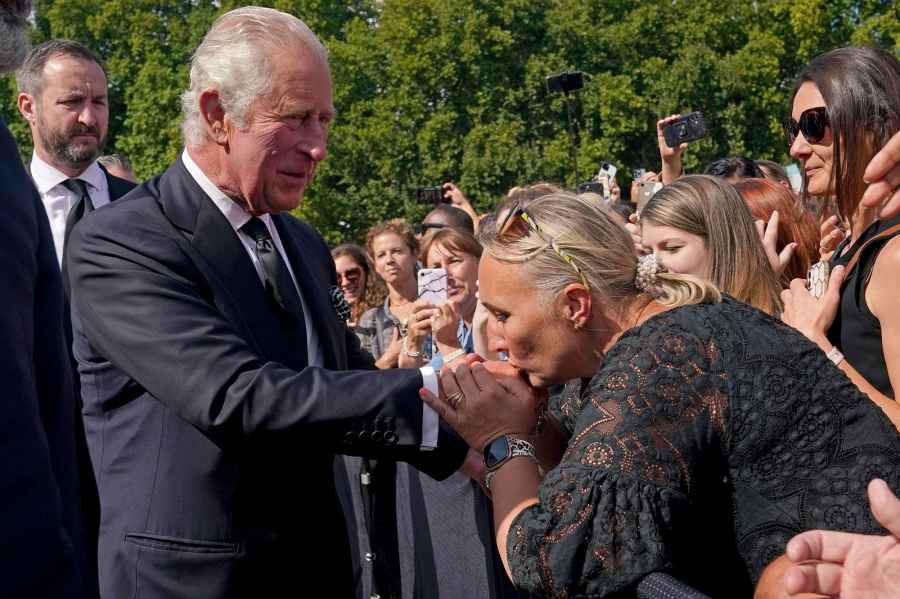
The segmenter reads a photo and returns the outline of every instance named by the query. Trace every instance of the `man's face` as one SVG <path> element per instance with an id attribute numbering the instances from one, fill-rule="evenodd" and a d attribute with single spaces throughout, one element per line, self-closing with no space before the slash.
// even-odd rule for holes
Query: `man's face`
<path id="1" fill-rule="evenodd" d="M 0 0 L 0 73 L 12 71 L 19 67 L 26 57 L 29 47 L 28 32 L 29 26 L 27 21 L 31 8 L 31 0 Z"/>
<path id="2" fill-rule="evenodd" d="M 30 97 L 30 105 L 33 109 L 25 114 L 31 125 L 37 153 L 52 165 L 66 171 L 82 171 L 99 156 L 106 139 L 108 124 L 107 80 L 101 68 L 92 61 L 66 56 L 57 56 L 48 59 L 43 72 L 43 88 L 38 97 Z"/>
<path id="3" fill-rule="evenodd" d="M 233 190 L 248 202 L 249 211 L 255 214 L 284 212 L 296 208 L 313 179 L 318 163 L 325 158 L 329 125 L 334 115 L 329 67 L 319 58 L 305 51 L 298 52 L 279 52 L 273 62 L 273 79 L 275 83 L 271 94 L 257 99 L 251 106 L 243 129 L 235 129 L 229 134 L 226 165 Z"/>

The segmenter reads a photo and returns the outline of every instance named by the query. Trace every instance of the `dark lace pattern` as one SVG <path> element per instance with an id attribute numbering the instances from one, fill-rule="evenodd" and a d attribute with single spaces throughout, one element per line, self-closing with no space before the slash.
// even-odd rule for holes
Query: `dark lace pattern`
<path id="1" fill-rule="evenodd" d="M 562 463 L 546 475 L 539 492 L 540 503 L 522 512 L 511 526 L 507 549 L 515 584 L 532 595 L 558 597 L 606 597 L 629 591 L 647 573 L 665 569 L 712 596 L 748 596 L 763 567 L 783 553 L 786 541 L 800 530 L 827 528 L 860 532 L 879 531 L 868 510 L 865 491 L 869 479 L 881 476 L 895 489 L 900 488 L 900 444 L 895 430 L 879 410 L 815 347 L 791 329 L 749 306 L 727 299 L 720 304 L 684 307 L 664 313 L 625 334 L 608 354 L 600 371 L 587 385 L 573 382 L 552 398 L 551 411 L 572 436 Z"/>

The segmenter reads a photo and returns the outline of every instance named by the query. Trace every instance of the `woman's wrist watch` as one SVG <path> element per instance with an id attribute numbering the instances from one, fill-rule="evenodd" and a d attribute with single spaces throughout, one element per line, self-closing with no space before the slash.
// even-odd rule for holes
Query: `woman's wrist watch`
<path id="1" fill-rule="evenodd" d="M 485 486 L 490 490 L 494 473 L 503 465 L 513 458 L 518 457 L 527 457 L 537 462 L 535 447 L 530 441 L 508 434 L 499 437 L 488 443 L 483 450 L 484 461 L 487 472 L 485 479 Z"/>

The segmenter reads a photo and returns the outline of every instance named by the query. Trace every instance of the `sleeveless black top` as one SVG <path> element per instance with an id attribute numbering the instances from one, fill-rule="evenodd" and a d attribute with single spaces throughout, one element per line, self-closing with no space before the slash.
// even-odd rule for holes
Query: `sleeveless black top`
<path id="1" fill-rule="evenodd" d="M 841 350 L 850 364 L 870 383 L 879 391 L 894 400 L 894 392 L 889 378 L 883 351 L 880 322 L 870 310 L 865 299 L 866 285 L 875 263 L 878 253 L 895 234 L 890 237 L 875 242 L 866 247 L 852 272 L 847 274 L 842 290 L 840 306 L 835 320 L 827 333 L 829 341 Z M 849 240 L 843 242 L 834 252 L 830 266 L 847 265 L 851 259 L 868 240 L 900 222 L 900 216 L 884 221 L 878 220 L 867 228 L 846 254 L 840 255 Z"/>

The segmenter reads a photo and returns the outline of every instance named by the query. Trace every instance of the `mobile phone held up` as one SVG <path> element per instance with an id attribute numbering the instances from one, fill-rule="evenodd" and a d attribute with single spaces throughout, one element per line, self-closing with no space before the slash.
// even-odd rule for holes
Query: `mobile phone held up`
<path id="1" fill-rule="evenodd" d="M 640 181 L 637 186 L 636 212 L 639 216 L 646 205 L 656 192 L 662 189 L 663 185 L 657 181 Z"/>
<path id="2" fill-rule="evenodd" d="M 423 268 L 418 271 L 418 298 L 423 299 L 437 305 L 444 304 L 447 300 L 447 273 L 445 269 L 438 268 L 436 269 Z"/>
<path id="3" fill-rule="evenodd" d="M 664 127 L 663 132 L 666 143 L 670 148 L 677 148 L 681 143 L 686 143 L 700 139 L 707 135 L 707 130 L 704 115 L 700 111 L 687 114 L 669 123 Z"/>
<path id="4" fill-rule="evenodd" d="M 420 187 L 415 189 L 415 197 L 417 202 L 423 204 L 452 203 L 449 198 L 444 197 L 444 190 L 442 186 L 436 186 L 434 187 Z"/>

